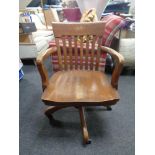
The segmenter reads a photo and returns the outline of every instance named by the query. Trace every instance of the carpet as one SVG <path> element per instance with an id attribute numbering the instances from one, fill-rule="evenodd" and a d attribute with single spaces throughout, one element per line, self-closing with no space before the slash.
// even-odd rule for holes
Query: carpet
<path id="1" fill-rule="evenodd" d="M 134 155 L 135 149 L 135 93 L 135 76 L 121 76 L 119 82 L 119 88 L 118 88 L 121 98 L 119 102 L 116 105 L 112 106 L 112 111 L 106 111 L 104 107 L 86 107 L 86 119 L 90 136 L 93 142 L 89 145 L 84 146 L 82 142 L 82 131 L 81 133 L 79 114 L 76 108 L 67 108 L 59 111 L 54 114 L 54 116 L 56 119 L 61 121 L 61 127 L 55 126 L 51 126 L 47 118 L 45 117 L 44 112 L 45 106 L 40 99 L 42 91 L 40 77 L 36 67 L 33 65 L 24 65 L 23 70 L 25 75 L 23 79 L 19 83 L 19 106 L 20 110 L 19 115 L 20 116 L 19 120 L 20 134 L 19 132 L 20 150 L 20 155 Z"/>

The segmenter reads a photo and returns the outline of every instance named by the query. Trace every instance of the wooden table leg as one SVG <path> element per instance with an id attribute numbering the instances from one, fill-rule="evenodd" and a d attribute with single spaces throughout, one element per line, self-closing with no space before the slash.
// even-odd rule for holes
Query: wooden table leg
<path id="1" fill-rule="evenodd" d="M 79 111 L 81 123 L 82 130 L 83 136 L 84 144 L 90 144 L 91 143 L 91 139 L 90 141 L 89 136 L 86 123 L 85 118 L 84 112 L 84 108 L 83 107 L 79 107 Z"/>

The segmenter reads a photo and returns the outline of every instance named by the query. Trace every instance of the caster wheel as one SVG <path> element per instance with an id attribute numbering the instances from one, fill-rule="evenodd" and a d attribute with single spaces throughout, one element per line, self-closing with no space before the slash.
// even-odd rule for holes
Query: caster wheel
<path id="1" fill-rule="evenodd" d="M 91 144 L 91 141 L 93 140 L 89 139 L 86 143 L 87 144 Z"/>
<path id="2" fill-rule="evenodd" d="M 111 106 L 107 106 L 107 111 L 111 111 L 112 110 Z"/>

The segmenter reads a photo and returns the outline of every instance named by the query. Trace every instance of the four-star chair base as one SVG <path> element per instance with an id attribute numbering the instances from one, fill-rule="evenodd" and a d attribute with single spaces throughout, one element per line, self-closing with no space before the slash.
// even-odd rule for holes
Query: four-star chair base
<path id="1" fill-rule="evenodd" d="M 83 140 L 84 144 L 91 144 L 91 139 L 89 137 L 89 133 L 88 133 L 86 121 L 85 116 L 85 108 L 82 106 L 76 106 L 75 108 L 79 110 L 80 119 L 81 123 L 81 127 L 83 136 Z M 57 111 L 62 109 L 65 108 L 70 107 L 68 106 L 52 106 L 48 107 L 45 111 L 45 114 L 48 118 L 50 122 L 51 123 L 53 124 L 55 120 L 54 119 L 52 114 Z M 107 110 L 112 110 L 111 107 L 112 106 L 106 106 L 107 108 Z"/>

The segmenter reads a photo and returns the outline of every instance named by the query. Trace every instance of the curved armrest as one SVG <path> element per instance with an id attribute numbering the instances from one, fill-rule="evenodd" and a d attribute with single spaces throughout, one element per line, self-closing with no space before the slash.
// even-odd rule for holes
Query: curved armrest
<path id="1" fill-rule="evenodd" d="M 50 48 L 43 52 L 38 55 L 36 61 L 37 67 L 41 77 L 42 83 L 42 89 L 44 90 L 47 86 L 49 81 L 48 80 L 48 73 L 43 63 L 45 59 L 46 59 L 53 53 L 57 51 L 57 48 L 55 47 L 51 47 L 53 48 Z"/>
<path id="2" fill-rule="evenodd" d="M 117 89 L 118 87 L 118 83 L 119 77 L 123 67 L 124 61 L 124 57 L 120 54 L 114 50 L 110 48 L 102 46 L 101 45 L 101 50 L 111 55 L 116 62 L 116 64 L 114 70 L 112 74 L 111 83 L 112 86 Z"/>

